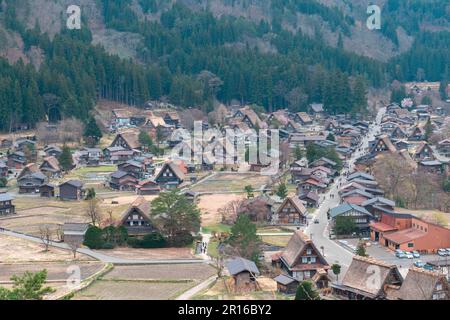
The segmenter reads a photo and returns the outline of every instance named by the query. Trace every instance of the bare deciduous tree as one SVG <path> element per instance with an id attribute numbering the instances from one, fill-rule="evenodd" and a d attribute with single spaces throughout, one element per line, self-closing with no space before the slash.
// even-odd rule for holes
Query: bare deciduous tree
<path id="1" fill-rule="evenodd" d="M 70 238 L 65 240 L 65 242 L 69 247 L 73 255 L 74 260 L 76 258 L 77 250 L 81 247 L 82 243 L 82 238 L 80 237 L 70 237 Z"/>
<path id="2" fill-rule="evenodd" d="M 49 226 L 41 226 L 39 229 L 39 237 L 44 245 L 45 251 L 46 253 L 49 249 L 50 243 L 51 243 L 52 231 Z"/>
<path id="3" fill-rule="evenodd" d="M 235 222 L 237 218 L 238 214 L 238 212 L 244 201 L 242 200 L 233 200 L 222 207 L 218 209 L 218 213 L 220 214 L 222 218 L 222 222 L 227 224 L 231 224 Z"/>
<path id="4" fill-rule="evenodd" d="M 96 199 L 90 199 L 87 204 L 86 211 L 86 215 L 89 219 L 92 224 L 92 225 L 96 226 L 100 224 L 101 220 L 101 212 L 98 204 L 98 200 Z"/>

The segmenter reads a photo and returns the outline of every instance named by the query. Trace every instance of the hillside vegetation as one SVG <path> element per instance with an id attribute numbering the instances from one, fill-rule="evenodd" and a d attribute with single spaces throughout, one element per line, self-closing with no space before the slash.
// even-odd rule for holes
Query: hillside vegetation
<path id="1" fill-rule="evenodd" d="M 0 0 L 0 39 L 8 44 L 0 44 L 0 51 L 8 60 L 0 60 L 0 130 L 10 130 L 21 124 L 33 125 L 48 117 L 74 116 L 87 121 L 90 111 L 98 99 L 103 98 L 140 107 L 146 100 L 166 97 L 170 102 L 183 107 L 200 107 L 205 111 L 211 111 L 216 99 L 226 103 L 236 101 L 264 106 L 268 111 L 286 107 L 294 111 L 304 110 L 309 102 L 323 102 L 327 110 L 334 113 L 364 111 L 366 106 L 365 95 L 369 86 L 381 88 L 395 79 L 403 81 L 420 80 L 439 81 L 448 77 L 450 34 L 448 30 L 448 1 L 429 0 L 387 0 L 383 8 L 383 28 L 379 31 L 364 30 L 368 38 L 375 37 L 400 54 L 386 61 L 386 56 L 377 59 L 351 48 L 357 44 L 365 25 L 367 1 L 326 0 L 240 0 L 188 0 L 170 1 L 152 0 L 80 1 L 83 10 L 83 29 L 72 31 L 65 29 L 65 10 L 69 0 Z M 406 38 L 413 42 L 409 49 L 401 48 Z"/>

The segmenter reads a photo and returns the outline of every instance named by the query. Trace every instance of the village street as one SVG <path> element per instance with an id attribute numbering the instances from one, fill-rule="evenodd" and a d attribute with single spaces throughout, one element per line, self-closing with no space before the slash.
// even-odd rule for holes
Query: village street
<path id="1" fill-rule="evenodd" d="M 325 199 L 317 210 L 316 213 L 315 219 L 318 219 L 319 223 L 310 223 L 305 231 L 312 239 L 318 249 L 325 254 L 325 258 L 330 265 L 336 263 L 342 266 L 341 274 L 344 274 L 352 261 L 353 253 L 329 238 L 329 223 L 327 217 L 327 213 L 329 209 L 338 206 L 340 202 L 338 192 L 339 188 L 345 181 L 345 176 L 341 175 L 330 188 L 330 190 L 325 195 Z M 369 141 L 373 140 L 380 127 L 381 120 L 386 110 L 383 107 L 378 114 L 375 123 L 371 126 L 367 135 L 362 139 L 360 148 L 352 156 L 348 161 L 349 168 L 344 170 L 352 170 L 355 162 L 358 158 L 365 154 Z"/>

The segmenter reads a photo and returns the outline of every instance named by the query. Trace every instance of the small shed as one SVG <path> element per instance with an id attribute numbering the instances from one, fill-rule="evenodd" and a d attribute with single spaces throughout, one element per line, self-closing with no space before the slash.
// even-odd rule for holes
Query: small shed
<path id="1" fill-rule="evenodd" d="M 295 294 L 297 290 L 299 284 L 298 280 L 288 275 L 286 275 L 282 274 L 273 279 L 275 280 L 277 284 L 277 288 L 278 292 L 285 294 Z"/>
<path id="2" fill-rule="evenodd" d="M 39 187 L 40 195 L 42 197 L 52 198 L 55 197 L 55 186 L 52 184 L 46 183 L 48 184 L 44 184 Z"/>
<path id="3" fill-rule="evenodd" d="M 65 223 L 63 227 L 64 242 L 72 244 L 80 244 L 84 242 L 84 238 L 87 231 L 89 227 L 89 224 L 85 223 Z"/>
<path id="4" fill-rule="evenodd" d="M 231 275 L 234 279 L 235 286 L 250 285 L 256 281 L 256 277 L 260 275 L 259 270 L 254 262 L 240 257 L 235 259 L 231 260 L 226 263 L 226 267 Z"/>

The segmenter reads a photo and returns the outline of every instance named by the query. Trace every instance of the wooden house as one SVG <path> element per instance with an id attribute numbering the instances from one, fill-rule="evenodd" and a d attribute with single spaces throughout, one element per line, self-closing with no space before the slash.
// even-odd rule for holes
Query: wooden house
<path id="1" fill-rule="evenodd" d="M 83 187 L 83 183 L 79 180 L 69 180 L 59 185 L 59 198 L 62 200 L 82 200 L 84 197 L 85 191 Z"/>
<path id="2" fill-rule="evenodd" d="M 280 266 L 289 276 L 301 281 L 303 280 L 312 279 L 319 269 L 328 270 L 330 268 L 324 257 L 317 248 L 309 237 L 300 230 L 296 230 L 289 241 L 287 246 L 281 254 L 275 256 L 274 262 Z"/>
<path id="3" fill-rule="evenodd" d="M 138 132 L 134 130 L 129 130 L 131 131 L 127 131 L 117 134 L 115 138 L 111 144 L 110 147 L 121 147 L 127 150 L 140 149 L 141 145 L 139 141 L 139 132 Z"/>
<path id="4" fill-rule="evenodd" d="M 156 231 L 156 230 L 151 221 L 150 214 L 151 209 L 150 202 L 140 195 L 122 215 L 120 219 L 117 224 L 119 226 L 124 226 L 127 230 L 129 236 L 136 237 L 141 237 Z"/>
<path id="5" fill-rule="evenodd" d="M 327 185 L 321 181 L 321 180 L 316 177 L 312 176 L 310 176 L 307 180 L 297 183 L 297 194 L 302 194 L 308 192 L 314 192 L 320 194 L 325 192 L 327 188 Z"/>
<path id="6" fill-rule="evenodd" d="M 45 184 L 48 180 L 47 176 L 40 172 L 33 172 L 35 173 L 31 173 L 24 175 L 17 180 L 18 185 L 20 194 L 32 194 L 39 193 L 40 187 L 41 185 Z"/>
<path id="7" fill-rule="evenodd" d="M 299 280 L 295 278 L 288 275 L 282 274 L 273 279 L 277 284 L 277 291 L 284 294 L 291 295 L 295 294 L 297 290 L 299 284 Z"/>
<path id="8" fill-rule="evenodd" d="M 112 126 L 115 128 L 119 128 L 129 126 L 131 123 L 131 113 L 129 110 L 123 109 L 114 109 L 112 112 Z"/>
<path id="9" fill-rule="evenodd" d="M 302 125 L 310 125 L 314 122 L 313 121 L 309 115 L 305 112 L 299 112 L 295 114 L 293 120 L 301 124 Z"/>
<path id="10" fill-rule="evenodd" d="M 153 195 L 158 194 L 162 191 L 161 190 L 160 186 L 152 179 L 147 179 L 142 181 L 141 182 L 140 180 L 136 186 L 136 193 L 139 195 Z"/>
<path id="11" fill-rule="evenodd" d="M 415 161 L 434 160 L 435 160 L 434 152 L 428 143 L 422 141 L 419 144 L 412 148 L 412 157 Z"/>
<path id="12" fill-rule="evenodd" d="M 110 175 L 109 182 L 109 187 L 116 190 L 127 191 L 134 191 L 136 188 L 137 183 L 138 185 L 138 179 L 132 174 L 127 172 L 121 171 L 116 171 Z"/>
<path id="13" fill-rule="evenodd" d="M 321 158 L 310 163 L 309 166 L 310 168 L 317 167 L 322 166 L 320 167 L 325 167 L 331 169 L 335 169 L 337 165 L 338 164 L 334 161 L 325 157 L 321 157 Z"/>
<path id="14" fill-rule="evenodd" d="M 7 164 L 9 168 L 14 169 L 22 169 L 26 164 L 26 159 L 25 154 L 21 151 L 15 151 L 7 155 Z"/>
<path id="15" fill-rule="evenodd" d="M 11 194 L 7 193 L 0 193 L 0 216 L 4 216 L 11 215 L 16 213 L 15 208 L 15 206 L 13 204 L 14 197 Z"/>
<path id="16" fill-rule="evenodd" d="M 65 243 L 75 244 L 79 244 L 80 245 L 84 242 L 85 236 L 86 233 L 89 228 L 89 224 L 85 223 L 64 223 L 63 228 L 63 238 Z"/>
<path id="17" fill-rule="evenodd" d="M 51 184 L 47 183 L 45 183 L 39 187 L 40 196 L 42 197 L 51 198 L 55 197 L 55 186 Z"/>
<path id="18" fill-rule="evenodd" d="M 365 202 L 375 197 L 374 195 L 368 192 L 358 189 L 356 189 L 345 193 L 341 195 L 341 203 L 347 203 L 360 206 Z"/>
<path id="19" fill-rule="evenodd" d="M 275 213 L 277 218 L 276 219 L 279 224 L 286 224 L 305 225 L 307 222 L 307 210 L 300 199 L 296 196 L 287 197 Z"/>
<path id="20" fill-rule="evenodd" d="M 56 178 L 61 176 L 62 171 L 60 167 L 59 162 L 57 158 L 53 156 L 49 156 L 49 157 L 44 158 L 44 160 L 42 164 L 41 164 L 39 168 L 41 172 L 47 176 L 52 178 Z"/>
<path id="21" fill-rule="evenodd" d="M 173 189 L 178 187 L 183 182 L 185 178 L 185 174 L 179 166 L 173 162 L 166 162 L 156 176 L 155 180 L 162 188 L 167 189 Z"/>
<path id="22" fill-rule="evenodd" d="M 373 215 L 364 208 L 360 206 L 347 203 L 345 203 L 329 210 L 328 214 L 329 218 L 333 220 L 334 224 L 337 217 L 347 217 L 351 218 L 358 229 L 360 233 L 369 232 L 369 225 L 370 221 L 374 219 Z"/>
<path id="23" fill-rule="evenodd" d="M 235 287 L 246 287 L 244 288 L 254 287 L 256 284 L 256 279 L 260 274 L 260 273 L 255 263 L 252 261 L 240 257 L 229 261 L 225 264 L 228 271 L 233 278 Z"/>
<path id="24" fill-rule="evenodd" d="M 175 111 L 169 111 L 171 112 L 166 112 L 163 118 L 164 122 L 168 125 L 173 126 L 177 128 L 180 126 L 180 118 L 177 112 Z"/>
<path id="25" fill-rule="evenodd" d="M 415 126 L 412 130 L 408 137 L 408 140 L 411 141 L 420 141 L 424 139 L 424 135 L 425 135 L 424 131 L 421 127 L 417 126 Z"/>
<path id="26" fill-rule="evenodd" d="M 388 264 L 374 259 L 358 256 L 354 256 L 351 264 L 347 271 L 341 284 L 335 283 L 331 285 L 334 295 L 350 300 L 375 300 L 386 299 L 386 290 L 388 286 L 401 286 L 403 279 L 399 271 L 395 265 Z M 374 276 L 375 272 L 377 277 L 375 282 Z"/>
<path id="27" fill-rule="evenodd" d="M 145 167 L 143 163 L 133 160 L 129 160 L 125 162 L 118 165 L 118 170 L 124 172 L 126 172 L 132 175 L 136 178 L 138 179 L 143 178 L 145 171 Z"/>
<path id="28" fill-rule="evenodd" d="M 390 286 L 387 291 L 387 299 L 392 300 L 448 300 L 450 299 L 449 283 L 443 273 L 421 269 L 415 267 L 411 267 L 408 272 L 401 286 Z"/>
<path id="29" fill-rule="evenodd" d="M 314 192 L 311 191 L 309 192 L 304 193 L 300 195 L 299 194 L 299 198 L 302 202 L 306 203 L 307 208 L 318 208 L 320 203 L 320 198 L 318 194 Z"/>
<path id="30" fill-rule="evenodd" d="M 52 145 L 49 145 L 44 147 L 44 151 L 46 154 L 46 155 L 50 157 L 51 156 L 58 158 L 62 154 L 62 150 L 60 147 Z"/>

